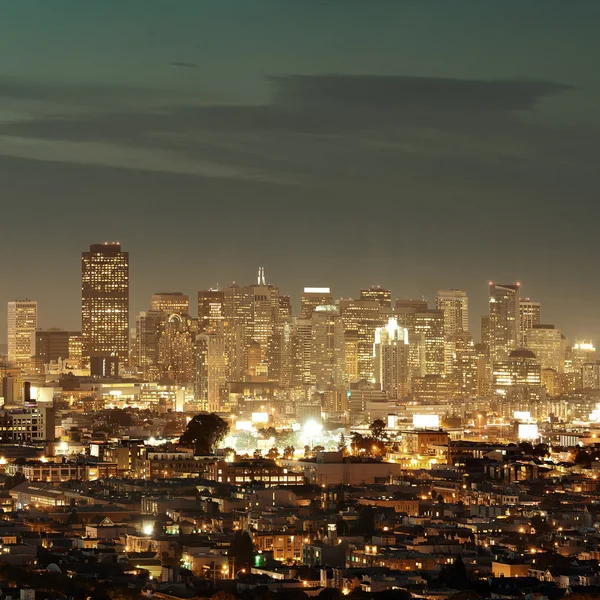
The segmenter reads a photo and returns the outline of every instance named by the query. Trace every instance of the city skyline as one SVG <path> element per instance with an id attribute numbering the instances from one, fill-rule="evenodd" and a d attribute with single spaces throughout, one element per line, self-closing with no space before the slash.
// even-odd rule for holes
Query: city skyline
<path id="1" fill-rule="evenodd" d="M 546 318 L 561 325 L 570 336 L 600 338 L 600 316 L 595 306 L 600 287 L 594 276 L 598 177 L 595 158 L 598 136 L 600 87 L 593 51 L 600 4 L 583 0 L 568 4 L 548 0 L 541 11 L 538 3 L 474 1 L 277 3 L 270 0 L 177 2 L 177 10 L 164 11 L 162 2 L 84 3 L 61 0 L 61 11 L 50 3 L 33 1 L 8 4 L 0 26 L 0 165 L 4 222 L 23 225 L 4 229 L 5 248 L 20 247 L 0 264 L 0 304 L 19 297 L 36 297 L 44 325 L 78 326 L 78 253 L 91 243 L 120 240 L 132 254 L 132 313 L 142 309 L 151 293 L 169 288 L 193 294 L 197 289 L 252 279 L 257 265 L 265 265 L 268 277 L 296 299 L 303 285 L 328 285 L 340 296 L 353 296 L 360 287 L 380 283 L 397 296 L 433 298 L 437 288 L 461 287 L 472 297 L 472 315 L 485 313 L 486 281 L 523 282 L 527 295 L 543 301 Z M 5 338 L 5 316 L 1 316 L 0 337 Z"/>

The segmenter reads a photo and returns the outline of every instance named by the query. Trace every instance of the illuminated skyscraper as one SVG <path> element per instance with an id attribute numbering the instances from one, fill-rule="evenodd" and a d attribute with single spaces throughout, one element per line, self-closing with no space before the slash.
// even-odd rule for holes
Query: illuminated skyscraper
<path id="1" fill-rule="evenodd" d="M 151 310 L 164 312 L 170 314 L 189 315 L 189 296 L 179 292 L 163 292 L 159 293 L 153 294 L 151 302 Z"/>
<path id="2" fill-rule="evenodd" d="M 444 332 L 446 336 L 451 336 L 457 333 L 469 331 L 468 316 L 468 299 L 465 291 L 456 289 L 450 289 L 446 290 L 439 290 L 436 299 L 436 308 L 444 313 Z"/>
<path id="3" fill-rule="evenodd" d="M 399 326 L 406 328 L 411 333 L 415 333 L 415 316 L 418 311 L 428 310 L 428 304 L 426 300 L 396 299 L 394 313 L 397 319 Z"/>
<path id="4" fill-rule="evenodd" d="M 376 327 L 384 326 L 389 317 L 389 309 L 383 308 L 377 300 L 346 300 L 342 299 L 339 304 L 341 317 L 344 323 L 345 333 L 356 332 L 358 349 L 358 378 L 372 380 L 374 367 L 373 346 Z"/>
<path id="5" fill-rule="evenodd" d="M 423 335 L 425 350 L 425 375 L 441 375 L 445 373 L 445 347 L 444 324 L 444 314 L 442 310 L 427 309 L 415 313 L 415 333 Z"/>
<path id="6" fill-rule="evenodd" d="M 326 287 L 305 287 L 301 296 L 301 319 L 310 319 L 317 306 L 328 305 L 334 305 L 334 300 L 330 288 Z"/>
<path id="7" fill-rule="evenodd" d="M 89 252 L 82 253 L 82 321 L 83 359 L 88 364 L 91 357 L 117 356 L 123 363 L 128 359 L 129 333 L 129 253 L 121 251 L 121 246 L 117 243 L 91 245 Z"/>
<path id="8" fill-rule="evenodd" d="M 526 346 L 526 334 L 528 330 L 541 323 L 541 306 L 539 302 L 534 302 L 527 298 L 525 299 L 521 299 L 519 303 L 520 323 L 520 345 L 524 347 Z"/>
<path id="9" fill-rule="evenodd" d="M 21 301 L 14 301 L 8 302 L 8 310 L 7 314 L 8 320 L 8 359 L 9 363 L 26 371 L 31 365 L 31 358 L 34 353 L 34 336 L 37 326 L 37 302 L 26 300 Z"/>
<path id="10" fill-rule="evenodd" d="M 224 318 L 224 292 L 221 290 L 211 290 L 202 290 L 198 292 L 198 329 L 200 333 L 210 333 L 217 330 L 219 323 L 223 322 Z"/>
<path id="11" fill-rule="evenodd" d="M 136 351 L 137 367 L 143 378 L 149 380 L 160 378 L 159 360 L 159 342 L 162 330 L 165 323 L 165 317 L 163 311 L 152 310 L 139 313 L 136 318 L 136 334 L 135 339 L 137 347 Z"/>
<path id="12" fill-rule="evenodd" d="M 222 403 L 227 381 L 227 358 L 222 324 L 218 324 L 216 332 L 199 334 L 196 338 L 196 399 L 201 405 L 202 409 L 211 412 L 218 412 L 222 410 Z"/>
<path id="13" fill-rule="evenodd" d="M 410 391 L 410 379 L 408 331 L 398 325 L 397 318 L 391 317 L 385 327 L 380 327 L 375 330 L 375 338 L 373 351 L 374 355 L 374 378 L 377 383 L 390 399 L 398 399 L 407 395 Z"/>
<path id="14" fill-rule="evenodd" d="M 552 369 L 558 373 L 562 373 L 564 369 L 564 362 L 563 339 L 560 329 L 556 329 L 554 325 L 537 324 L 525 331 L 525 347 L 534 353 L 541 365 L 541 369 Z"/>
<path id="15" fill-rule="evenodd" d="M 506 360 L 511 351 L 518 347 L 520 334 L 520 289 L 519 284 L 511 285 L 501 285 L 490 283 L 489 288 L 489 328 L 490 356 L 492 363 Z"/>
<path id="16" fill-rule="evenodd" d="M 371 286 L 370 288 L 361 290 L 360 293 L 360 300 L 377 300 L 382 307 L 391 307 L 391 291 L 383 288 L 380 286 Z"/>
<path id="17" fill-rule="evenodd" d="M 344 325 L 336 306 L 318 306 L 313 313 L 311 321 L 311 356 L 310 361 L 311 383 L 315 385 L 319 391 L 346 388 L 348 383 L 346 372 L 345 353 Z"/>

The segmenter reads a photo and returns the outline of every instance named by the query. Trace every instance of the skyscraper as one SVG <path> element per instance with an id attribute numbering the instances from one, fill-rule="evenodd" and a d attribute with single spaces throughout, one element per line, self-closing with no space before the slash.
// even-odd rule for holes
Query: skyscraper
<path id="1" fill-rule="evenodd" d="M 82 355 L 84 362 L 89 363 L 92 357 L 117 356 L 122 363 L 128 359 L 129 333 L 129 253 L 122 251 L 119 242 L 90 245 L 90 251 L 82 253 L 82 332 L 83 348 Z"/>
<path id="2" fill-rule="evenodd" d="M 542 369 L 553 369 L 558 373 L 562 373 L 564 369 L 564 346 L 561 331 L 553 325 L 538 324 L 526 330 L 525 341 L 525 347 L 533 352 L 540 363 Z"/>
<path id="3" fill-rule="evenodd" d="M 210 290 L 202 290 L 198 292 L 198 329 L 199 333 L 216 331 L 218 323 L 224 321 L 224 292 L 221 290 Z"/>
<path id="4" fill-rule="evenodd" d="M 443 375 L 445 371 L 446 360 L 445 355 L 444 314 L 442 310 L 429 309 L 425 310 L 421 310 L 415 313 L 415 333 L 423 335 L 425 351 L 425 375 Z"/>
<path id="5" fill-rule="evenodd" d="M 361 290 L 360 293 L 360 300 L 374 300 L 378 301 L 381 306 L 386 307 L 391 307 L 391 291 L 381 287 L 382 286 L 371 286 L 370 288 Z"/>
<path id="6" fill-rule="evenodd" d="M 408 330 L 399 326 L 396 318 L 391 317 L 385 327 L 380 327 L 375 330 L 374 352 L 374 376 L 375 380 L 390 399 L 397 399 L 406 396 L 410 390 L 410 379 Z"/>
<path id="7" fill-rule="evenodd" d="M 310 362 L 311 382 L 321 391 L 332 389 L 341 389 L 347 387 L 348 381 L 346 373 L 344 332 L 344 325 L 338 310 L 335 306 L 318 306 L 312 315 L 311 336 L 311 357 Z"/>
<path id="8" fill-rule="evenodd" d="M 13 365 L 25 370 L 30 367 L 32 357 L 34 353 L 34 336 L 37 326 L 37 302 L 28 300 L 14 301 L 8 302 L 8 361 Z"/>
<path id="9" fill-rule="evenodd" d="M 227 381 L 227 358 L 222 324 L 219 324 L 216 331 L 209 333 L 202 333 L 196 337 L 196 397 L 201 405 L 202 409 L 211 412 L 218 412 L 222 410 L 221 401 Z"/>
<path id="10" fill-rule="evenodd" d="M 527 330 L 531 329 L 535 326 L 541 324 L 541 306 L 539 302 L 533 302 L 528 298 L 520 300 L 519 305 L 520 329 L 520 345 L 525 348 L 526 344 L 526 334 Z"/>
<path id="11" fill-rule="evenodd" d="M 457 333 L 469 331 L 468 316 L 468 299 L 465 291 L 457 289 L 438 290 L 436 301 L 436 308 L 444 312 L 444 331 L 446 336 L 451 336 Z"/>
<path id="12" fill-rule="evenodd" d="M 506 360 L 511 352 L 519 346 L 520 323 L 520 288 L 519 284 L 502 285 L 489 283 L 489 330 L 490 358 L 493 363 Z"/>
<path id="13" fill-rule="evenodd" d="M 164 312 L 169 314 L 188 315 L 189 313 L 189 296 L 179 292 L 162 292 L 153 294 L 151 304 L 151 310 Z"/>
<path id="14" fill-rule="evenodd" d="M 330 288 L 326 287 L 305 287 L 301 296 L 301 319 L 310 319 L 317 306 L 328 305 L 334 305 L 334 300 Z"/>

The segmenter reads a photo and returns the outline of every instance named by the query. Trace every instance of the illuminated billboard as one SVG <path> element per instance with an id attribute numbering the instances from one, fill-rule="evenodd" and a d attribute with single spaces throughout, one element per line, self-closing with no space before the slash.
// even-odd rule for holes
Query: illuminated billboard
<path id="1" fill-rule="evenodd" d="M 413 417 L 413 427 L 420 429 L 438 429 L 440 426 L 440 419 L 439 415 L 435 414 L 414 414 Z"/>
<path id="2" fill-rule="evenodd" d="M 539 437 L 538 426 L 537 424 L 519 423 L 518 426 L 518 439 L 526 441 L 536 441 Z"/>

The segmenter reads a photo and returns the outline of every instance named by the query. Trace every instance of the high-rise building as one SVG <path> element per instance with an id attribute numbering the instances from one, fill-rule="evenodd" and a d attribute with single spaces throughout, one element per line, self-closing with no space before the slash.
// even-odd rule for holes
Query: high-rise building
<path id="1" fill-rule="evenodd" d="M 120 243 L 104 243 L 90 246 L 89 252 L 82 253 L 82 324 L 83 360 L 89 364 L 91 357 L 117 356 L 122 363 L 127 360 L 129 352 L 129 252 L 122 252 Z"/>
<path id="2" fill-rule="evenodd" d="M 31 364 L 31 358 L 34 353 L 34 336 L 37 326 L 37 302 L 28 300 L 14 301 L 8 302 L 8 362 L 24 370 L 28 369 Z"/>
<path id="3" fill-rule="evenodd" d="M 310 319 L 317 306 L 329 306 L 334 304 L 334 300 L 330 288 L 326 287 L 305 287 L 301 296 L 301 308 L 300 315 L 302 319 Z"/>
<path id="4" fill-rule="evenodd" d="M 163 292 L 153 294 L 151 302 L 151 310 L 164 312 L 170 314 L 188 315 L 190 306 L 189 303 L 189 296 L 179 292 Z"/>
<path id="5" fill-rule="evenodd" d="M 220 290 L 202 290 L 198 292 L 198 329 L 199 333 L 210 333 L 218 330 L 218 324 L 224 321 L 224 300 L 225 296 L 224 291 Z"/>
<path id="6" fill-rule="evenodd" d="M 507 400 L 527 402 L 532 402 L 540 399 L 542 390 L 541 367 L 540 363 L 533 352 L 528 349 L 518 349 L 510 352 L 505 361 L 499 361 L 494 364 L 493 379 L 496 393 Z"/>
<path id="7" fill-rule="evenodd" d="M 218 412 L 222 410 L 222 401 L 225 392 L 227 380 L 227 355 L 225 345 L 225 337 L 221 323 L 214 332 L 201 334 L 196 337 L 196 399 L 201 405 L 202 409 L 211 412 Z"/>
<path id="8" fill-rule="evenodd" d="M 168 315 L 165 321 L 161 319 L 161 331 L 158 343 L 158 357 L 160 376 L 171 379 L 181 386 L 194 381 L 194 341 L 197 334 L 194 321 L 189 315 L 185 314 L 162 312 L 163 316 Z"/>
<path id="9" fill-rule="evenodd" d="M 391 307 L 391 291 L 383 288 L 380 286 L 371 286 L 370 288 L 361 290 L 360 293 L 360 300 L 377 300 L 382 307 Z"/>
<path id="10" fill-rule="evenodd" d="M 376 382 L 390 399 L 398 399 L 406 396 L 410 391 L 409 342 L 407 329 L 399 326 L 396 317 L 391 317 L 385 327 L 380 327 L 375 330 L 374 353 L 374 377 Z"/>
<path id="11" fill-rule="evenodd" d="M 428 304 L 426 300 L 396 299 L 394 313 L 397 319 L 399 326 L 408 329 L 409 333 L 414 333 L 415 329 L 415 316 L 418 311 L 428 310 Z"/>
<path id="12" fill-rule="evenodd" d="M 469 331 L 468 318 L 468 298 L 465 291 L 457 289 L 450 289 L 446 290 L 438 290 L 436 301 L 436 308 L 444 313 L 444 331 L 446 336 L 451 336 L 457 333 Z"/>
<path id="13" fill-rule="evenodd" d="M 136 334 L 135 338 L 137 347 L 136 349 L 137 367 L 143 378 L 149 380 L 158 379 L 160 375 L 159 362 L 159 342 L 164 322 L 164 312 L 155 310 L 149 310 L 138 314 L 136 318 Z"/>
<path id="14" fill-rule="evenodd" d="M 520 288 L 519 284 L 502 285 L 490 283 L 489 288 L 489 322 L 490 356 L 492 363 L 506 360 L 511 352 L 519 346 L 520 328 Z"/>
<path id="15" fill-rule="evenodd" d="M 71 358 L 72 340 L 74 336 L 80 337 L 79 332 L 72 332 L 59 329 L 46 329 L 48 330 L 37 329 L 34 335 L 34 355 L 40 360 L 41 364 L 47 364 Z"/>
<path id="16" fill-rule="evenodd" d="M 520 329 L 520 345 L 524 348 L 526 345 L 525 337 L 528 330 L 541 323 L 541 306 L 539 302 L 534 302 L 527 298 L 525 299 L 521 299 L 519 303 Z"/>
<path id="17" fill-rule="evenodd" d="M 320 391 L 332 389 L 345 389 L 349 381 L 346 374 L 345 351 L 344 324 L 336 306 L 318 306 L 312 314 L 311 333 L 311 357 L 310 362 L 311 382 Z"/>
<path id="18" fill-rule="evenodd" d="M 563 338 L 560 330 L 553 325 L 537 324 L 525 331 L 525 347 L 532 351 L 535 355 L 540 363 L 542 369 L 552 369 L 561 374 L 564 370 Z"/>
<path id="19" fill-rule="evenodd" d="M 415 333 L 423 335 L 425 350 L 425 375 L 440 375 L 444 374 L 446 369 L 445 348 L 444 323 L 444 312 L 440 310 L 430 309 L 425 310 L 421 310 L 415 313 Z"/>
<path id="20" fill-rule="evenodd" d="M 344 323 L 345 334 L 356 331 L 358 350 L 358 378 L 372 380 L 374 374 L 373 346 L 376 327 L 383 327 L 390 316 L 389 309 L 383 308 L 377 300 L 343 300 L 339 302 L 341 316 Z"/>

